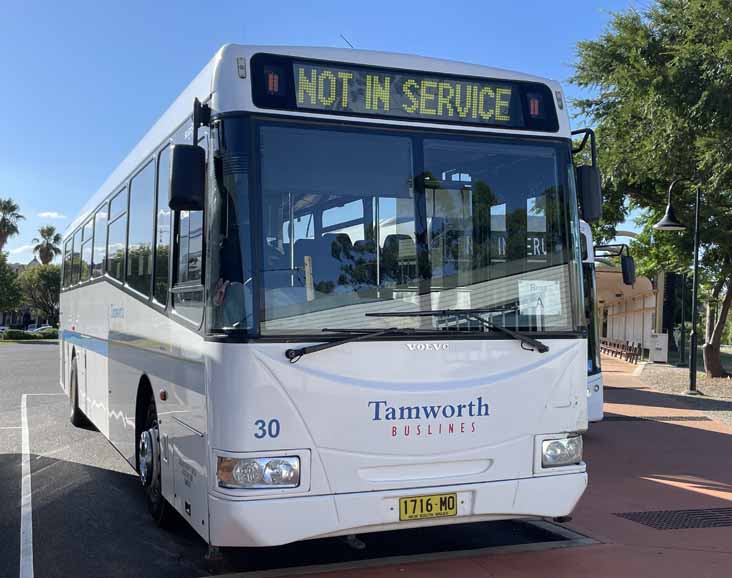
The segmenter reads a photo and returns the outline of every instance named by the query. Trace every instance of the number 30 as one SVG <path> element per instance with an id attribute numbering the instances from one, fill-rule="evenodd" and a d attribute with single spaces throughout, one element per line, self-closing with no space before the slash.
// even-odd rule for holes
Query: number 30
<path id="1" fill-rule="evenodd" d="M 260 439 L 267 437 L 275 438 L 279 436 L 280 432 L 280 422 L 276 419 L 272 419 L 267 422 L 265 420 L 259 419 L 253 424 L 258 428 L 254 435 L 255 438 Z"/>

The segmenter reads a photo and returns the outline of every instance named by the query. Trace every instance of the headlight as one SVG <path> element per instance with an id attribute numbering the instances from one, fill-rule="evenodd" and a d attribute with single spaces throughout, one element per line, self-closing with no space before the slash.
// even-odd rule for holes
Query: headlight
<path id="1" fill-rule="evenodd" d="M 582 453 L 583 447 L 581 435 L 575 435 L 568 438 L 544 440 L 542 443 L 542 467 L 547 468 L 571 465 L 580 463 L 582 460 Z"/>
<path id="2" fill-rule="evenodd" d="M 293 488 L 299 486 L 300 480 L 300 461 L 297 456 L 287 457 L 241 458 L 218 457 L 217 471 L 218 485 L 225 488 L 262 489 L 269 488 Z"/>

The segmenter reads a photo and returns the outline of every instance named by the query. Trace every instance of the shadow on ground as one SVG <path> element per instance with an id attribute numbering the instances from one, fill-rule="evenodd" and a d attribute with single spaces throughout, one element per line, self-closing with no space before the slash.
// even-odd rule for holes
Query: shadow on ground
<path id="1" fill-rule="evenodd" d="M 693 397 L 684 395 L 659 392 L 646 385 L 637 388 L 604 386 L 605 401 L 611 403 L 677 409 L 688 409 L 704 411 L 732 411 L 732 401 L 727 401 L 706 397 L 702 395 Z"/>
<path id="2" fill-rule="evenodd" d="M 362 534 L 358 536 L 365 546 L 363 550 L 354 549 L 342 538 L 329 538 L 299 542 L 283 546 L 257 549 L 226 549 L 224 565 L 227 572 L 236 570 L 259 571 L 302 566 L 343 563 L 392 557 L 451 552 L 542 542 L 557 542 L 568 539 L 550 531 L 527 523 L 515 521 L 498 521 L 420 528 L 397 531 Z"/>
<path id="3" fill-rule="evenodd" d="M 134 476 L 110 470 L 35 455 L 31 455 L 33 498 L 33 551 L 35 575 L 43 578 L 78 576 L 89 577 L 164 577 L 199 576 L 207 573 L 204 558 L 206 547 L 192 529 L 182 522 L 172 531 L 164 531 L 154 526 L 145 508 L 138 480 Z M 0 536 L 3 540 L 0 550 L 0 576 L 17 576 L 19 560 L 20 474 L 21 460 L 20 454 L 2 454 L 0 460 L 1 483 L 0 495 L 7 498 L 0 523 Z"/>
<path id="4" fill-rule="evenodd" d="M 34 568 L 36 576 L 66 578 L 70 576 L 101 577 L 164 577 L 177 578 L 203 576 L 214 570 L 218 573 L 290 568 L 318 564 L 331 564 L 402 556 L 476 549 L 541 542 L 554 542 L 568 539 L 548 530 L 519 521 L 499 521 L 366 534 L 359 536 L 367 548 L 356 550 L 340 538 L 311 540 L 278 547 L 254 549 L 223 549 L 223 562 L 212 567 L 206 560 L 207 545 L 183 519 L 169 531 L 157 528 L 147 513 L 137 478 L 133 475 L 32 454 Z M 0 494 L 7 498 L 0 522 L 0 560 L 0 576 L 14 576 L 18 570 L 21 456 L 17 454 L 0 454 Z"/>

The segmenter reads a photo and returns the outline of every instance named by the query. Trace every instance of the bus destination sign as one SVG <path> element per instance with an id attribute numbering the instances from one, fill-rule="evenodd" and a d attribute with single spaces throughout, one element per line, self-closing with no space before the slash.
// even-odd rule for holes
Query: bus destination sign
<path id="1" fill-rule="evenodd" d="M 511 85 L 476 81 L 463 81 L 429 75 L 384 72 L 376 70 L 317 65 L 293 62 L 297 108 L 324 110 L 335 112 L 345 111 L 362 115 L 377 114 L 387 116 L 412 117 L 427 120 L 441 119 L 454 122 L 467 121 L 475 123 L 501 124 L 515 126 L 523 124 L 518 91 L 513 91 Z"/>
<path id="2" fill-rule="evenodd" d="M 274 62 L 254 64 L 255 104 L 265 107 L 334 114 L 414 120 L 418 121 L 557 131 L 557 121 L 551 94 L 547 86 L 535 83 L 453 76 L 431 73 L 380 68 L 277 57 Z"/>

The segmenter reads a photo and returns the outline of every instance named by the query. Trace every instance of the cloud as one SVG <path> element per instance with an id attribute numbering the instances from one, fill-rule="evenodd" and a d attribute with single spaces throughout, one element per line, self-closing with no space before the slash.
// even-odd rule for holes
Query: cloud
<path id="1" fill-rule="evenodd" d="M 66 216 L 58 212 L 54 211 L 45 211 L 37 214 L 38 217 L 52 219 L 59 219 L 59 220 L 68 218 Z"/>
<path id="2" fill-rule="evenodd" d="M 33 251 L 34 245 L 21 245 L 21 246 L 8 250 L 9 255 L 14 255 Z"/>

